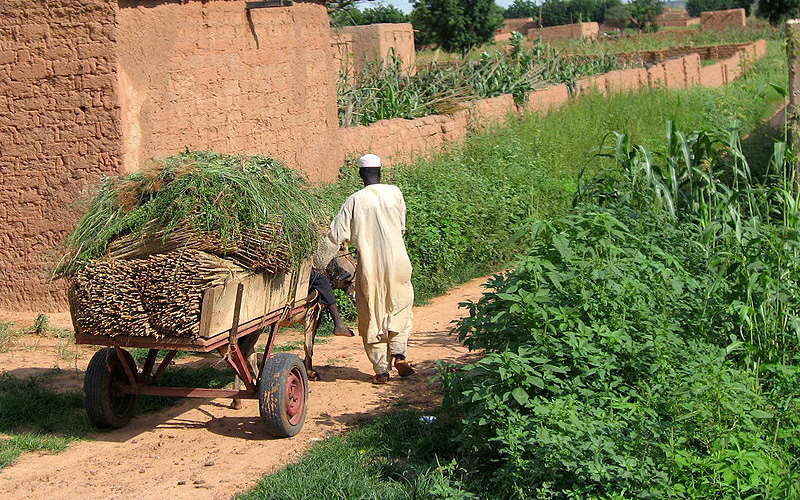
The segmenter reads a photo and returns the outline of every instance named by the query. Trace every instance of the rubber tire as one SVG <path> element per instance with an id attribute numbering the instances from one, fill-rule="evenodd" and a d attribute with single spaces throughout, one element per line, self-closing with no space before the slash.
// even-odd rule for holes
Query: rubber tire
<path id="1" fill-rule="evenodd" d="M 115 385 L 129 385 L 129 381 L 123 366 L 120 362 L 114 349 L 108 348 L 96 352 L 89 363 L 85 376 L 84 387 L 84 404 L 90 421 L 99 428 L 121 428 L 127 425 L 135 411 L 138 395 L 132 394 L 115 394 L 116 390 Z M 127 360 L 135 375 L 138 373 L 134 359 L 127 351 L 123 350 L 123 354 Z"/>
<path id="2" fill-rule="evenodd" d="M 308 379 L 305 366 L 297 355 L 289 353 L 276 353 L 267 360 L 260 377 L 259 384 L 259 404 L 260 416 L 266 427 L 268 433 L 275 437 L 281 438 L 294 436 L 299 433 L 303 426 L 308 408 Z"/>

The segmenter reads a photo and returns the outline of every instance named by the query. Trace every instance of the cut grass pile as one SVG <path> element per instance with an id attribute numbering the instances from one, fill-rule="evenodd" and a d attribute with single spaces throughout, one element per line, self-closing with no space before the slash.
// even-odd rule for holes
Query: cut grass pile
<path id="1" fill-rule="evenodd" d="M 135 242 L 155 233 L 165 241 L 176 230 L 189 230 L 201 236 L 208 236 L 234 247 L 246 236 L 254 232 L 265 253 L 286 245 L 291 261 L 297 262 L 313 253 L 323 221 L 320 201 L 309 192 L 305 179 L 297 172 L 272 159 L 256 156 L 229 156 L 212 153 L 188 151 L 165 159 L 144 170 L 122 177 L 105 177 L 99 192 L 90 202 L 86 213 L 66 242 L 64 255 L 56 270 L 59 275 L 72 276 L 89 262 L 107 254 L 111 243 L 117 238 L 128 236 Z"/>

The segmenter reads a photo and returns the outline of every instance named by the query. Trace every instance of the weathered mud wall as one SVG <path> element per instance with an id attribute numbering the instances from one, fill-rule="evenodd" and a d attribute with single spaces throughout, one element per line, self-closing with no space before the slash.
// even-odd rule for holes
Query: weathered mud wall
<path id="1" fill-rule="evenodd" d="M 335 178 L 345 152 L 330 136 L 338 131 L 334 67 L 330 52 L 330 30 L 324 5 L 298 2 L 291 7 L 246 10 L 244 0 L 173 1 L 157 0 L 1 0 L 0 5 L 0 309 L 16 308 L 54 310 L 63 309 L 65 283 L 47 284 L 47 274 L 55 262 L 55 248 L 74 227 L 83 208 L 74 203 L 86 197 L 103 175 L 134 171 L 154 157 L 170 155 L 185 148 L 214 150 L 223 153 L 261 153 L 278 157 L 316 180 Z"/>
<path id="2" fill-rule="evenodd" d="M 46 309 L 62 305 L 63 286 L 46 282 L 54 249 L 77 220 L 78 212 L 74 202 L 105 174 L 117 173 L 120 167 L 121 131 L 114 81 L 116 60 L 113 47 L 116 36 L 115 18 L 116 2 L 102 0 L 1 0 L 0 5 L 0 308 L 21 303 Z"/>
<path id="3" fill-rule="evenodd" d="M 595 22 L 590 22 L 586 23 L 579 23 L 541 28 L 528 29 L 527 36 L 535 39 L 541 36 L 542 40 L 547 41 L 560 40 L 573 38 L 590 39 L 596 38 L 599 34 L 599 25 Z"/>
<path id="4" fill-rule="evenodd" d="M 746 17 L 744 8 L 715 11 L 701 12 L 701 24 L 703 29 L 722 29 L 730 27 L 746 27 Z"/>
<path id="5" fill-rule="evenodd" d="M 413 69 L 416 58 L 413 29 L 411 23 L 381 23 L 363 26 L 350 26 L 332 29 L 332 43 L 337 69 L 341 68 L 351 72 L 360 69 L 367 63 L 379 60 L 387 61 L 392 56 L 398 58 L 403 69 Z"/>
<path id="6" fill-rule="evenodd" d="M 135 170 L 150 158 L 169 155 L 184 148 L 211 150 L 221 153 L 261 153 L 283 159 L 289 166 L 305 171 L 313 180 L 332 179 L 339 171 L 334 158 L 343 154 L 329 140 L 329 132 L 338 127 L 335 91 L 335 71 L 330 53 L 330 30 L 324 5 L 297 2 L 293 6 L 246 10 L 243 1 L 213 1 L 178 3 L 159 1 L 121 0 L 118 15 L 118 68 L 125 170 Z"/>

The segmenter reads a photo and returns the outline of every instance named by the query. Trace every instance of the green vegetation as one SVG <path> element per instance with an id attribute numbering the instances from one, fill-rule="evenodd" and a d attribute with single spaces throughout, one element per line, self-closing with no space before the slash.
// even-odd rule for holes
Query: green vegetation
<path id="1" fill-rule="evenodd" d="M 456 51 L 464 54 L 474 47 L 479 46 L 492 40 L 497 29 L 503 26 L 503 22 L 500 9 L 493 0 L 414 0 L 411 21 L 418 32 L 415 36 L 415 44 L 420 45 L 435 44 L 448 51 Z"/>
<path id="2" fill-rule="evenodd" d="M 447 397 L 446 407 L 433 411 L 437 421 L 424 425 L 415 414 L 400 412 L 376 419 L 350 434 L 318 444 L 302 461 L 269 478 L 242 499 L 429 498 L 491 499 L 496 498 L 797 498 L 800 435 L 797 380 L 798 252 L 794 197 L 786 195 L 785 149 L 758 125 L 781 97 L 768 83 L 785 81 L 785 62 L 777 43 L 770 43 L 770 55 L 739 81 L 720 89 L 658 90 L 607 97 L 588 95 L 544 117 L 532 116 L 469 139 L 463 147 L 392 170 L 389 180 L 402 188 L 409 206 L 408 248 L 414 264 L 416 289 L 423 295 L 441 292 L 455 281 L 505 266 L 516 255 L 518 264 L 511 273 L 494 277 L 490 293 L 469 308 L 471 315 L 458 326 L 462 340 L 488 354 L 471 366 L 442 366 L 439 381 Z M 347 171 L 333 192 L 348 193 L 356 184 L 353 171 Z M 734 131 L 755 134 L 741 146 Z M 576 191 L 578 208 L 567 213 Z M 677 130 L 708 130 L 683 135 Z"/>
<path id="3" fill-rule="evenodd" d="M 758 7 L 756 12 L 757 16 L 767 19 L 772 25 L 777 26 L 789 19 L 793 19 L 800 15 L 800 1 L 796 0 L 759 0 Z"/>
<path id="4" fill-rule="evenodd" d="M 433 63 L 418 68 L 413 76 L 403 69 L 400 61 L 394 58 L 386 64 L 379 62 L 369 63 L 353 76 L 342 71 L 337 85 L 340 125 L 344 127 L 354 125 L 368 125 L 382 119 L 397 118 L 414 118 L 435 114 L 451 113 L 463 108 L 464 102 L 511 93 L 518 103 L 522 103 L 531 91 L 550 82 L 571 82 L 578 78 L 620 69 L 615 56 L 563 57 L 552 47 L 546 44 L 537 44 L 530 50 L 523 46 L 523 36 L 514 32 L 508 54 L 497 51 L 480 53 L 475 59 L 445 64 Z"/>
<path id="5" fill-rule="evenodd" d="M 13 322 L 0 322 L 0 352 L 4 352 L 8 350 L 11 346 L 13 342 L 16 332 Z"/>
<path id="6" fill-rule="evenodd" d="M 43 388 L 48 377 L 42 376 L 22 380 L 3 373 L 0 376 L 0 433 L 9 436 L 0 438 L 0 468 L 10 465 L 24 452 L 41 450 L 55 452 L 61 451 L 71 442 L 86 435 L 92 429 L 83 409 L 83 398 L 79 392 L 57 393 Z"/>
<path id="7" fill-rule="evenodd" d="M 724 30 L 679 30 L 667 33 L 660 33 L 658 37 L 636 34 L 624 35 L 614 39 L 602 38 L 591 41 L 575 39 L 557 41 L 552 44 L 560 53 L 578 55 L 602 55 L 615 54 L 645 50 L 657 50 L 680 46 L 705 46 L 749 42 L 760 39 L 775 40 L 780 38 L 780 31 L 772 27 L 766 22 L 750 18 L 747 29 L 731 28 Z"/>
<path id="8" fill-rule="evenodd" d="M 410 17 L 392 5 L 380 5 L 369 8 L 365 8 L 363 11 L 354 6 L 335 11 L 329 14 L 331 25 L 335 27 L 365 25 L 381 23 L 406 23 L 410 21 Z"/>
<path id="9" fill-rule="evenodd" d="M 105 178 L 99 193 L 91 202 L 87 211 L 66 243 L 66 252 L 58 271 L 66 275 L 73 275 L 90 261 L 106 254 L 110 241 L 119 236 L 134 235 L 162 230 L 167 234 L 184 224 L 200 234 L 213 233 L 226 243 L 235 243 L 245 230 L 261 231 L 277 223 L 279 234 L 261 234 L 266 253 L 281 244 L 287 245 L 294 263 L 312 254 L 316 246 L 321 218 L 320 202 L 309 193 L 305 180 L 295 171 L 274 160 L 257 156 L 229 156 L 212 153 L 188 151 L 165 159 L 149 168 L 126 176 Z"/>
<path id="10" fill-rule="evenodd" d="M 672 120 L 679 128 L 692 130 L 712 127 L 716 123 L 740 122 L 745 133 L 752 132 L 772 109 L 770 104 L 781 98 L 767 83 L 786 80 L 785 58 L 776 42 L 770 42 L 769 55 L 758 62 L 754 71 L 722 89 L 693 88 L 686 91 L 648 90 L 635 94 L 623 94 L 606 97 L 590 94 L 542 117 L 534 115 L 472 138 L 464 145 L 432 158 L 423 158 L 412 164 L 396 167 L 387 172 L 387 181 L 398 185 L 404 193 L 408 211 L 407 245 L 414 269 L 413 281 L 419 302 L 446 291 L 455 284 L 503 267 L 518 253 L 521 247 L 506 244 L 521 220 L 529 218 L 551 219 L 563 213 L 571 203 L 578 175 L 592 156 L 593 147 L 602 143 L 607 130 L 625 130 L 633 141 L 642 142 L 649 148 L 658 147 L 667 120 Z M 354 192 L 360 185 L 354 166 L 344 171 L 338 184 L 328 188 L 322 196 L 330 202 L 330 212 L 334 213 L 348 194 Z"/>

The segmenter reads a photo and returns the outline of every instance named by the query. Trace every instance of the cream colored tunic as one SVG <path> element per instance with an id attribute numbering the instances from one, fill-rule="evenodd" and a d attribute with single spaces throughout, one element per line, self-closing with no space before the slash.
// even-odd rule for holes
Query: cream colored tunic
<path id="1" fill-rule="evenodd" d="M 337 246 L 345 242 L 351 242 L 358 249 L 358 265 L 355 278 L 359 334 L 363 335 L 367 343 L 388 342 L 389 332 L 406 334 L 410 331 L 412 323 L 413 288 L 411 282 L 412 267 L 403 240 L 406 218 L 406 207 L 401 191 L 394 185 L 372 184 L 353 194 L 345 201 L 330 227 L 329 240 Z"/>

